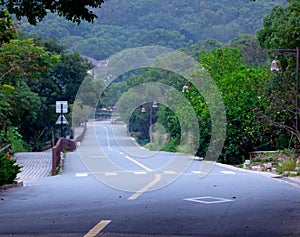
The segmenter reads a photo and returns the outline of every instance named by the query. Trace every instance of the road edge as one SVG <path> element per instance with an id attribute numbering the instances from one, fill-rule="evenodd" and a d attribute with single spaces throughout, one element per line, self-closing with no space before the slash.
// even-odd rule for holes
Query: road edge
<path id="1" fill-rule="evenodd" d="M 219 163 L 216 162 L 216 165 L 227 168 L 232 170 L 246 172 L 250 173 L 257 174 L 264 176 L 268 178 L 271 178 L 279 181 L 290 185 L 296 188 L 300 189 L 300 180 L 299 182 L 296 178 L 290 177 L 284 177 L 281 175 L 276 174 L 269 172 L 262 172 L 250 170 L 240 168 L 225 164 Z"/>

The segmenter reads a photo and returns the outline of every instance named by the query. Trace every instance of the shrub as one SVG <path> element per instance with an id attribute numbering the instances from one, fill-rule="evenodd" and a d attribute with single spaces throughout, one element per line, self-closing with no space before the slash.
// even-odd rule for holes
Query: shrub
<path id="1" fill-rule="evenodd" d="M 15 164 L 17 160 L 13 159 L 7 159 L 5 154 L 4 153 L 0 153 L 0 185 L 9 184 L 13 183 L 17 175 L 17 174 L 21 172 L 21 168 L 20 166 Z"/>
<path id="2" fill-rule="evenodd" d="M 290 160 L 286 160 L 281 163 L 277 168 L 277 170 L 279 173 L 283 173 L 285 171 L 295 171 L 296 167 L 296 160 L 294 159 L 288 159 Z"/>
<path id="3" fill-rule="evenodd" d="M 170 141 L 161 148 L 162 151 L 175 152 L 177 152 L 177 148 L 178 144 L 177 140 L 173 138 L 171 138 Z"/>

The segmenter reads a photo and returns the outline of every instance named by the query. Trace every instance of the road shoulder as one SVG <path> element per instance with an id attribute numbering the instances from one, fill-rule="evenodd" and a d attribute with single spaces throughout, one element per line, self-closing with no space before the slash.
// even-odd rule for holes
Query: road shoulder
<path id="1" fill-rule="evenodd" d="M 240 168 L 225 164 L 219 163 L 216 162 L 216 165 L 233 170 L 242 172 L 246 172 L 256 174 L 258 174 L 266 177 L 275 179 L 281 182 L 287 183 L 288 184 L 296 188 L 300 189 L 300 176 L 290 177 L 284 177 L 281 175 L 270 172 L 262 172 L 250 170 Z"/>

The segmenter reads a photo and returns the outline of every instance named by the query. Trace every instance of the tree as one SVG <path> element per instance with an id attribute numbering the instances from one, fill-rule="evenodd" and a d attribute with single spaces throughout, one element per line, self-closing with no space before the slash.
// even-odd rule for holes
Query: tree
<path id="1" fill-rule="evenodd" d="M 35 24 L 43 19 L 49 12 L 53 13 L 55 12 L 64 17 L 68 20 L 75 22 L 79 24 L 83 20 L 90 22 L 93 22 L 97 17 L 91 9 L 99 7 L 103 4 L 105 0 L 88 0 L 66 1 L 59 1 L 37 0 L 25 0 L 21 1 L 13 0 L 1 0 L 0 4 L 3 8 L 7 9 L 10 14 L 15 14 L 19 21 L 22 17 L 26 17 L 30 24 Z"/>
<path id="2" fill-rule="evenodd" d="M 15 38 L 16 33 L 16 29 L 17 25 L 15 24 L 13 24 L 13 19 L 9 16 L 9 12 L 7 10 L 4 10 L 0 11 L 0 47 L 3 42 L 8 43 L 10 40 Z"/>
<path id="3" fill-rule="evenodd" d="M 43 100 L 39 95 L 39 86 L 42 82 L 41 78 L 47 73 L 48 68 L 51 68 L 59 60 L 58 56 L 44 50 L 44 48 L 35 46 L 32 39 L 26 39 L 22 40 L 11 40 L 10 43 L 4 43 L 0 49 L 0 75 L 0 112 L 1 116 L 0 123 L 0 130 L 4 132 L 2 138 L 6 142 L 12 143 L 8 136 L 9 128 L 18 128 L 24 139 L 28 141 L 33 138 L 33 127 L 30 125 L 34 124 L 38 117 Z M 34 134 L 39 134 L 39 130 L 34 130 Z M 26 133 L 27 129 L 30 133 Z"/>
<path id="4" fill-rule="evenodd" d="M 4 43 L 0 49 L 0 116 L 0 130 L 4 132 L 0 138 L 0 143 L 12 142 L 7 140 L 7 131 L 12 127 L 17 127 L 24 140 L 30 144 L 33 150 L 39 150 L 43 148 L 46 142 L 51 140 L 57 117 L 55 113 L 55 101 L 60 100 L 67 100 L 69 104 L 73 103 L 79 87 L 87 74 L 87 70 L 90 69 L 90 64 L 77 53 L 66 53 L 65 48 L 59 45 L 55 39 L 51 40 L 43 41 L 39 38 L 35 39 L 27 39 L 25 36 L 24 39 L 16 40 L 11 40 L 10 43 Z"/>
<path id="5" fill-rule="evenodd" d="M 42 103 L 38 110 L 39 117 L 38 120 L 32 121 L 29 126 L 23 127 L 21 131 L 26 141 L 30 142 L 34 150 L 39 150 L 43 148 L 46 142 L 50 141 L 52 137 L 52 131 L 55 131 L 55 122 L 57 119 L 57 115 L 55 112 L 55 105 L 56 101 L 65 100 L 71 105 L 74 101 L 78 90 L 82 82 L 87 75 L 87 71 L 91 66 L 86 59 L 81 57 L 78 53 L 67 53 L 65 47 L 59 45 L 56 39 L 48 40 L 45 41 L 37 38 L 33 41 L 51 55 L 57 59 L 47 68 L 47 73 L 44 73 L 39 79 L 29 83 L 30 89 L 38 95 Z"/>
<path id="6" fill-rule="evenodd" d="M 66 100 L 72 103 L 75 99 L 78 90 L 82 82 L 87 75 L 87 70 L 91 69 L 91 65 L 88 60 L 82 57 L 77 53 L 67 54 L 63 52 L 61 55 L 61 60 L 52 69 L 48 76 L 48 79 L 52 78 L 59 85 L 61 90 L 60 95 L 60 99 Z"/>
<path id="7" fill-rule="evenodd" d="M 35 26 L 33 26 L 25 22 L 21 26 L 25 32 L 31 35 L 38 34 L 48 39 L 56 37 L 71 50 L 78 52 L 83 55 L 102 60 L 124 49 L 144 46 L 155 45 L 166 46 L 175 49 L 186 47 L 190 43 L 196 42 L 200 40 L 214 39 L 225 42 L 241 34 L 254 34 L 257 30 L 261 28 L 263 16 L 271 11 L 272 7 L 279 4 L 283 5 L 286 0 L 265 0 L 254 3 L 250 1 L 231 1 L 205 0 L 200 2 L 196 0 L 183 1 L 179 0 L 167 0 L 163 1 L 151 0 L 147 1 L 141 0 L 136 0 L 132 2 L 125 0 L 107 0 L 101 9 L 93 9 L 94 13 L 100 17 L 92 25 L 87 22 L 81 22 L 79 26 L 59 17 L 58 14 L 50 14 Z"/>
<path id="8" fill-rule="evenodd" d="M 255 35 L 240 35 L 239 37 L 234 39 L 229 42 L 229 46 L 235 48 L 239 49 L 241 53 L 243 56 L 243 62 L 247 64 L 249 66 L 257 66 L 266 64 L 268 61 L 268 54 L 266 49 L 260 47 L 259 43 Z"/>
<path id="9" fill-rule="evenodd" d="M 25 81 L 27 84 L 31 81 L 36 80 L 42 75 L 53 62 L 58 58 L 51 54 L 40 47 L 36 47 L 32 39 L 26 39 L 24 40 L 13 40 L 9 43 L 4 43 L 0 49 L 0 53 L 1 57 L 0 64 L 0 82 L 3 84 L 8 84 L 14 86 L 18 86 L 19 81 Z"/>
<path id="10" fill-rule="evenodd" d="M 226 109 L 227 125 L 227 130 L 223 152 L 221 159 L 224 163 L 238 164 L 248 157 L 250 151 L 262 149 L 265 150 L 272 148 L 272 139 L 269 135 L 271 130 L 268 126 L 264 126 L 256 121 L 256 110 L 262 103 L 261 98 L 263 91 L 262 82 L 269 76 L 270 72 L 265 67 L 247 67 L 242 61 L 242 54 L 236 49 L 224 48 L 220 48 L 201 54 L 201 62 L 204 67 L 209 73 L 216 83 L 222 95 Z M 203 140 L 204 143 L 208 141 Z"/>
<path id="11" fill-rule="evenodd" d="M 257 32 L 257 37 L 260 43 L 261 47 L 270 49 L 283 48 L 294 48 L 300 45 L 300 16 L 299 18 L 300 0 L 289 0 L 287 6 L 283 7 L 281 6 L 277 6 L 272 9 L 271 13 L 265 16 L 263 20 L 263 28 Z"/>
<path id="12" fill-rule="evenodd" d="M 216 48 L 220 48 L 224 45 L 222 43 L 216 40 L 209 39 L 211 40 L 205 40 L 199 41 L 193 44 L 189 45 L 189 46 L 186 51 L 187 51 L 188 55 L 189 54 L 194 58 L 199 61 L 200 60 L 200 56 L 203 51 L 208 51 L 212 50 Z"/>
<path id="13" fill-rule="evenodd" d="M 279 55 L 281 63 L 282 69 L 280 73 L 274 73 L 272 78 L 266 82 L 264 96 L 267 101 L 266 106 L 260 113 L 261 118 L 276 126 L 282 130 L 282 135 L 288 137 L 287 132 L 291 138 L 297 136 L 300 140 L 300 133 L 297 129 L 295 122 L 296 105 L 295 100 L 297 93 L 295 85 L 295 78 L 296 58 L 294 54 Z M 265 16 L 263 20 L 263 28 L 257 32 L 257 37 L 261 46 L 265 48 L 274 50 L 278 49 L 294 49 L 300 45 L 300 18 L 299 16 L 300 0 L 289 0 L 287 5 L 283 7 L 278 6 L 272 9 L 271 13 Z"/>

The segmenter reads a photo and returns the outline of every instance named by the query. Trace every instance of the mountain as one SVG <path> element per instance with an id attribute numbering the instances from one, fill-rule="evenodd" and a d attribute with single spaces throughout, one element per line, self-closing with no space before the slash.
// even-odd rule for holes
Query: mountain
<path id="1" fill-rule="evenodd" d="M 79 25 L 69 22 L 56 15 L 52 14 L 45 18 L 42 22 L 35 26 L 30 25 L 24 22 L 21 28 L 29 35 L 39 34 L 44 38 L 56 38 L 70 50 L 77 51 L 83 55 L 91 57 L 100 60 L 104 59 L 124 49 L 149 45 L 156 45 L 170 47 L 176 49 L 181 48 L 201 40 L 215 39 L 221 42 L 227 42 L 237 37 L 242 34 L 253 34 L 262 27 L 262 20 L 264 16 L 270 12 L 273 7 L 286 4 L 286 0 L 262 0 L 254 2 L 247 0 L 160 0 L 134 0 L 130 1 L 122 0 L 108 0 L 98 9 L 94 9 L 98 18 L 93 24 L 84 22 Z"/>

